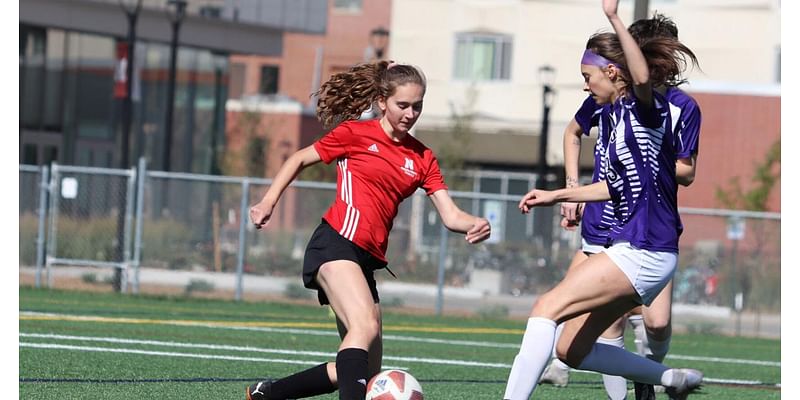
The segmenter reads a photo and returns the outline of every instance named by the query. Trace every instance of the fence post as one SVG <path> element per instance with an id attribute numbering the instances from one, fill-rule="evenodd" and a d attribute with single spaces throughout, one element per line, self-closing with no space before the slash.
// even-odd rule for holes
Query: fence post
<path id="1" fill-rule="evenodd" d="M 136 199 L 136 208 L 135 215 L 136 221 L 135 226 L 133 264 L 134 269 L 133 278 L 133 294 L 139 294 L 139 277 L 141 257 L 142 239 L 142 233 L 144 193 L 144 182 L 146 178 L 146 159 L 140 156 L 138 164 Z"/>
<path id="2" fill-rule="evenodd" d="M 239 243 L 238 252 L 236 274 L 236 283 L 235 300 L 238 301 L 242 300 L 243 284 L 243 269 L 246 247 L 246 227 L 248 212 L 250 182 L 246 177 L 242 184 L 242 195 L 240 209 Z"/>
<path id="3" fill-rule="evenodd" d="M 52 288 L 51 258 L 55 257 L 57 248 L 57 231 L 58 211 L 60 195 L 56 189 L 60 186 L 58 181 L 59 177 L 58 164 L 54 161 L 51 165 L 51 174 L 49 188 L 50 193 L 49 197 L 50 213 L 49 211 L 50 221 L 50 228 L 48 236 L 46 257 L 45 258 L 47 282 L 48 282 L 48 288 Z"/>
<path id="4" fill-rule="evenodd" d="M 447 241 L 448 231 L 443 222 L 440 222 L 440 237 L 439 260 L 437 279 L 436 315 L 441 317 L 443 310 L 443 291 L 445 271 L 445 267 L 447 252 Z"/>
<path id="5" fill-rule="evenodd" d="M 136 167 L 131 167 L 129 171 L 126 194 L 126 201 L 123 237 L 123 257 L 121 269 L 121 273 L 120 292 L 127 293 L 129 289 L 129 268 L 132 259 L 131 252 L 131 230 L 133 222 L 134 205 L 135 197 L 137 175 L 137 171 Z"/>
<path id="6" fill-rule="evenodd" d="M 40 166 L 39 198 L 38 221 L 36 245 L 36 263 L 35 284 L 36 288 L 41 288 L 41 273 L 44 265 L 45 247 L 45 220 L 47 216 L 47 201 L 49 189 L 49 169 L 44 165 Z"/>

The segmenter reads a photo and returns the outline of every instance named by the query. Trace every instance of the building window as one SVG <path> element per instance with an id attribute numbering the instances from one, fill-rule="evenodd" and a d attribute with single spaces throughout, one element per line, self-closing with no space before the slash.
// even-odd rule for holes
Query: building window
<path id="1" fill-rule="evenodd" d="M 333 7 L 335 11 L 353 13 L 361 13 L 363 6 L 363 0 L 334 0 Z"/>
<path id="2" fill-rule="evenodd" d="M 509 80 L 512 56 L 512 46 L 513 42 L 511 36 L 505 35 L 481 33 L 461 33 L 456 35 L 456 48 L 454 77 L 459 80 L 479 81 L 496 80 Z"/>
<path id="3" fill-rule="evenodd" d="M 278 94 L 278 89 L 279 67 L 272 65 L 265 65 L 261 67 L 261 76 L 259 89 L 259 93 L 267 95 L 274 94 Z"/>
<path id="4" fill-rule="evenodd" d="M 199 8 L 199 14 L 204 17 L 208 18 L 217 19 L 221 18 L 222 14 L 222 7 L 214 5 L 206 5 Z"/>

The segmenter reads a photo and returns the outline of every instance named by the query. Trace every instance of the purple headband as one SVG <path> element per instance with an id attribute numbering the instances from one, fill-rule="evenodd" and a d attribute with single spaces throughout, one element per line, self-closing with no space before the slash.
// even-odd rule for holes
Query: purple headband
<path id="1" fill-rule="evenodd" d="M 595 53 L 589 49 L 586 49 L 583 55 L 581 60 L 581 64 L 597 66 L 601 68 L 606 68 L 610 64 L 612 64 L 619 68 L 621 67 L 616 63 L 607 59 L 604 57 Z"/>

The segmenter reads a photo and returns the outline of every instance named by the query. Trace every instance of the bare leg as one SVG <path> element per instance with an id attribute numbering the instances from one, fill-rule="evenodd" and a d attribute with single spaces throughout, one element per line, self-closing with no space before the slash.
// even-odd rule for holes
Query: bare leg
<path id="1" fill-rule="evenodd" d="M 380 341 L 381 320 L 379 307 L 375 304 L 366 280 L 359 265 L 351 261 L 339 260 L 322 264 L 316 278 L 318 283 L 327 296 L 338 322 L 343 328 L 340 333 L 344 332 L 344 336 L 340 345 L 335 366 L 335 379 L 338 384 L 340 399 L 363 398 L 366 392 L 366 382 L 369 377 L 369 349 L 375 346 L 374 341 Z M 329 378 L 332 367 L 328 365 Z"/>

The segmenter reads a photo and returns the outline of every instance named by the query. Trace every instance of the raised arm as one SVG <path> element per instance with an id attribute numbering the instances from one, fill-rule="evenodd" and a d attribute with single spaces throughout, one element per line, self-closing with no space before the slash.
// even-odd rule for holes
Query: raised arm
<path id="1" fill-rule="evenodd" d="M 257 229 L 261 229 L 270 219 L 274 207 L 287 187 L 303 169 L 322 160 L 313 145 L 311 145 L 296 152 L 285 161 L 274 178 L 272 183 L 260 202 L 250 208 L 250 219 Z"/>
<path id="2" fill-rule="evenodd" d="M 618 37 L 624 53 L 629 73 L 633 83 L 633 91 L 636 98 L 648 108 L 652 106 L 653 98 L 649 75 L 649 69 L 645 58 L 638 44 L 629 32 L 617 13 L 618 0 L 603 0 L 603 10 Z"/>
<path id="3" fill-rule="evenodd" d="M 452 231 L 466 234 L 466 239 L 469 243 L 473 244 L 481 242 L 489 238 L 491 232 L 491 228 L 488 220 L 484 218 L 471 215 L 463 211 L 454 203 L 447 190 L 438 190 L 429 196 L 433 204 L 440 216 L 445 227 Z"/>

